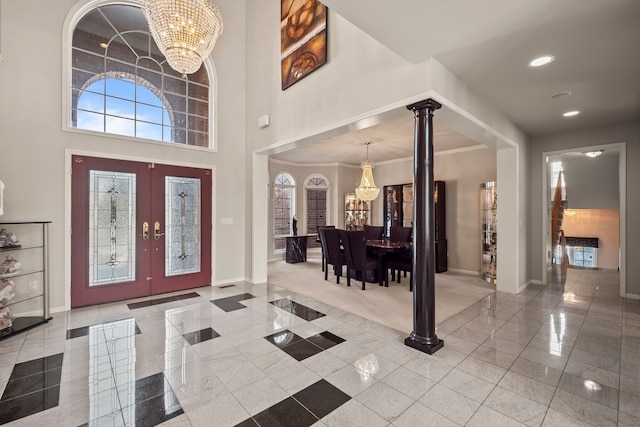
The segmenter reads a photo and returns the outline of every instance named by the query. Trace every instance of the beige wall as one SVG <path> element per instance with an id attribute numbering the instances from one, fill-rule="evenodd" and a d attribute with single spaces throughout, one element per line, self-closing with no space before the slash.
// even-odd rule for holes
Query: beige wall
<path id="1" fill-rule="evenodd" d="M 599 246 L 597 252 L 597 267 L 602 268 L 606 268 L 617 269 L 619 265 L 619 209 L 576 209 L 574 215 L 564 215 L 562 226 L 565 236 L 578 237 L 597 237 L 599 240 Z"/>

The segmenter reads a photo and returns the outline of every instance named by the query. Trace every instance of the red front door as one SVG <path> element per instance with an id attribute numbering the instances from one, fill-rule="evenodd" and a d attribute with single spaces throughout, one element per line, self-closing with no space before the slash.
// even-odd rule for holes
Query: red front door
<path id="1" fill-rule="evenodd" d="M 113 301 L 196 287 L 211 284 L 211 170 L 79 156 L 72 156 L 72 242 L 71 261 L 72 265 L 71 300 L 72 307 Z"/>

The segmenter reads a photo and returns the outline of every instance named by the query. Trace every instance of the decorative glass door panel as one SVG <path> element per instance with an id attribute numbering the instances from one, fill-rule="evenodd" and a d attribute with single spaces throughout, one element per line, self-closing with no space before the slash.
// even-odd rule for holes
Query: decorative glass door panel
<path id="1" fill-rule="evenodd" d="M 72 158 L 72 307 L 125 299 L 206 285 L 211 283 L 211 170 L 78 156 Z"/>
<path id="2" fill-rule="evenodd" d="M 132 173 L 112 172 L 90 170 L 89 186 L 90 199 L 89 210 L 89 286 L 96 286 L 135 281 L 135 251 L 136 241 L 135 237 L 136 209 L 136 175 Z"/>
<path id="3" fill-rule="evenodd" d="M 166 203 L 165 219 L 166 227 L 166 244 L 165 271 L 166 276 L 172 276 L 190 273 L 196 273 L 200 271 L 200 255 L 201 251 L 200 242 L 201 225 L 200 212 L 200 193 L 201 183 L 199 179 L 168 176 L 165 177 Z"/>

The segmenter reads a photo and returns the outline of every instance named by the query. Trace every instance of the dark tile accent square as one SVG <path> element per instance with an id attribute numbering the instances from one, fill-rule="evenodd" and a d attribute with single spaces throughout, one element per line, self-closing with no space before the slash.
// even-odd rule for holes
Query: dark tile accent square
<path id="1" fill-rule="evenodd" d="M 132 383 L 122 384 L 117 386 L 117 391 L 121 402 L 131 402 L 127 393 L 135 392 L 135 402 L 136 404 L 150 399 L 157 396 L 162 395 L 171 390 L 171 388 L 168 381 L 162 372 L 160 372 L 141 379 L 136 380 L 134 386 Z"/>
<path id="2" fill-rule="evenodd" d="M 305 427 L 310 426 L 318 421 L 318 419 L 293 398 L 289 397 L 254 416 L 254 420 L 262 427 Z"/>
<path id="3" fill-rule="evenodd" d="M 244 305 L 239 303 L 239 302 L 232 300 L 225 299 L 221 299 L 219 300 L 215 300 L 211 301 L 212 303 L 221 309 L 226 312 L 229 312 L 241 309 L 243 309 L 248 308 Z"/>
<path id="4" fill-rule="evenodd" d="M 197 297 L 201 296 L 196 292 L 190 292 L 188 293 L 176 295 L 174 296 L 176 300 L 183 300 Z"/>
<path id="5" fill-rule="evenodd" d="M 63 352 L 58 354 L 49 356 L 28 361 L 16 364 L 9 379 L 11 381 L 23 377 L 31 375 L 45 371 L 62 367 L 63 357 Z"/>
<path id="6" fill-rule="evenodd" d="M 260 427 L 255 420 L 252 419 L 254 418 L 249 418 L 235 425 L 234 427 Z"/>
<path id="7" fill-rule="evenodd" d="M 265 337 L 268 341 L 280 348 L 283 348 L 296 342 L 303 340 L 303 338 L 294 333 L 287 329 Z"/>
<path id="8" fill-rule="evenodd" d="M 243 294 L 236 295 L 228 297 L 228 298 L 236 301 L 240 301 L 250 299 L 255 298 L 255 296 L 251 294 L 247 293 L 243 293 Z"/>
<path id="9" fill-rule="evenodd" d="M 293 395 L 293 397 L 317 417 L 320 419 L 333 411 L 351 399 L 351 397 L 322 378 L 321 380 Z"/>
<path id="10" fill-rule="evenodd" d="M 287 346 L 281 349 L 298 361 L 301 361 L 305 359 L 323 351 L 323 349 L 315 345 L 310 342 L 305 340 L 301 340 Z"/>
<path id="11" fill-rule="evenodd" d="M 282 298 L 284 299 L 275 300 L 270 303 L 275 306 L 293 314 L 308 321 L 311 321 L 326 315 L 287 298 Z"/>
<path id="12" fill-rule="evenodd" d="M 59 402 L 60 386 L 55 386 L 50 388 L 24 395 L 10 400 L 0 401 L 0 424 L 5 424 L 18 419 L 32 415 L 57 406 Z"/>
<path id="13" fill-rule="evenodd" d="M 123 409 L 123 413 L 125 413 L 125 419 L 130 419 L 126 415 L 127 411 L 135 411 L 135 427 L 149 427 L 158 425 L 184 413 L 183 409 L 173 391 L 169 391 L 165 393 L 137 403 L 127 408 Z"/>
<path id="14" fill-rule="evenodd" d="M 76 328 L 68 330 L 67 331 L 66 335 L 66 339 L 71 339 L 79 337 L 86 336 L 89 334 L 89 326 L 85 326 L 85 327 Z"/>
<path id="15" fill-rule="evenodd" d="M 321 333 L 307 338 L 307 340 L 320 347 L 325 350 L 330 348 L 345 341 L 344 339 L 331 333 L 327 331 Z"/>
<path id="16" fill-rule="evenodd" d="M 185 299 L 199 297 L 200 295 L 196 292 L 190 292 L 188 293 L 182 294 L 165 297 L 145 300 L 127 304 L 129 309 L 135 309 L 139 308 L 152 306 Z"/>
<path id="17" fill-rule="evenodd" d="M 183 335 L 184 339 L 192 345 L 194 345 L 220 336 L 216 331 L 211 328 L 207 328 L 201 330 L 187 333 Z"/>
<path id="18" fill-rule="evenodd" d="M 61 368 L 56 368 L 54 369 L 45 371 L 11 380 L 7 384 L 1 399 L 1 401 L 9 400 L 21 396 L 59 385 L 61 377 Z"/>
<path id="19" fill-rule="evenodd" d="M 220 308 L 226 312 L 234 311 L 240 309 L 246 308 L 246 306 L 238 302 L 248 299 L 254 298 L 256 297 L 248 293 L 244 293 L 237 295 L 216 299 L 211 301 L 212 303 Z"/>

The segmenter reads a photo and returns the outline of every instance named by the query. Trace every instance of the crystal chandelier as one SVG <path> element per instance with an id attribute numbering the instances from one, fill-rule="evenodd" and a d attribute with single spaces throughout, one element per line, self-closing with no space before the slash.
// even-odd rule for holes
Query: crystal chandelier
<path id="1" fill-rule="evenodd" d="M 217 7 L 209 0 L 143 0 L 143 8 L 153 38 L 171 67 L 182 74 L 190 74 L 196 72 L 200 67 L 203 61 L 211 52 L 223 29 L 222 17 Z"/>
<path id="2" fill-rule="evenodd" d="M 355 190 L 357 197 L 362 200 L 367 201 L 371 201 L 376 199 L 379 194 L 380 190 L 375 184 L 372 172 L 373 164 L 369 161 L 368 156 L 368 147 L 372 142 L 367 140 L 363 142 L 367 148 L 367 158 L 362 164 L 363 172 L 360 184 Z"/>

